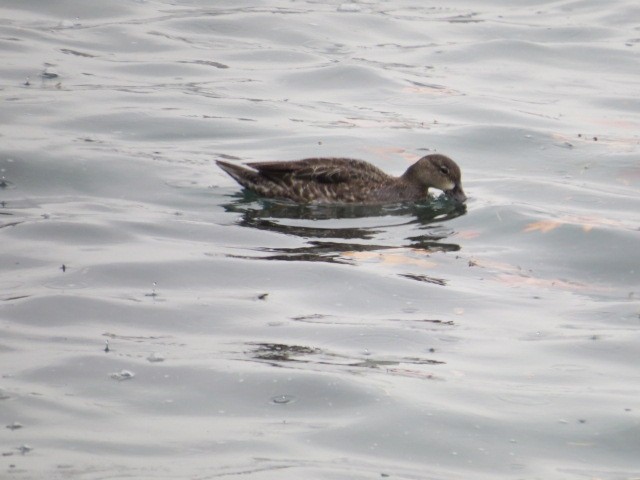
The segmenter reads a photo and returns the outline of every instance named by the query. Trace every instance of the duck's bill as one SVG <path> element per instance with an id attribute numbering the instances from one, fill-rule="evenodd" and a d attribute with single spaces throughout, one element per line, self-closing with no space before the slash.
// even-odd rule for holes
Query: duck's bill
<path id="1" fill-rule="evenodd" d="M 467 199 L 467 197 L 463 190 L 461 186 L 457 185 L 452 189 L 444 192 L 447 196 L 460 203 L 464 203 Z"/>

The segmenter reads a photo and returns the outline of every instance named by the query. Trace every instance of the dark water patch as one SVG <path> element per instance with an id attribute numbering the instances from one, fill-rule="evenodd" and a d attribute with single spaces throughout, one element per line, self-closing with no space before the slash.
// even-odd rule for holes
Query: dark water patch
<path id="1" fill-rule="evenodd" d="M 28 298 L 32 295 L 21 295 L 17 296 L 4 298 L 0 299 L 3 301 L 12 301 L 19 300 L 27 298 Z"/>
<path id="2" fill-rule="evenodd" d="M 20 225 L 25 222 L 21 221 L 16 221 L 14 222 L 7 222 L 0 224 L 0 229 L 5 228 L 11 227 L 15 227 Z M 10 214 L 6 213 L 2 215 L 12 215 Z"/>
<path id="3" fill-rule="evenodd" d="M 296 401 L 298 399 L 294 396 L 292 395 L 282 394 L 284 395 L 279 395 L 272 397 L 271 401 L 275 404 L 280 405 L 284 405 L 289 404 Z"/>
<path id="4" fill-rule="evenodd" d="M 421 282 L 429 283 L 442 286 L 447 286 L 447 280 L 439 278 L 431 277 L 426 275 L 418 274 L 400 274 L 401 278 L 402 277 Z"/>
<path id="5" fill-rule="evenodd" d="M 268 208 L 266 211 L 262 209 L 242 209 L 242 214 L 241 219 L 236 223 L 240 226 L 252 228 L 260 230 L 266 230 L 306 238 L 332 238 L 355 239 L 370 239 L 375 235 L 376 231 L 366 230 L 362 229 L 324 228 L 313 226 L 313 218 L 304 217 L 309 214 L 314 215 L 305 207 L 285 207 L 277 206 L 274 208 Z M 309 226 L 287 224 L 278 220 L 280 218 L 296 218 L 295 216 L 291 217 L 292 213 L 299 215 L 305 220 L 310 220 Z M 230 207 L 228 204 L 225 209 L 231 212 L 237 212 L 235 205 Z"/>
<path id="6" fill-rule="evenodd" d="M 363 317 L 343 317 L 338 315 L 314 313 L 310 314 L 291 317 L 291 320 L 296 322 L 325 324 L 334 325 L 362 325 L 367 323 L 370 319 Z M 429 324 L 434 326 L 453 326 L 456 324 L 451 320 L 445 320 L 425 318 L 380 318 L 380 322 L 384 324 L 388 322 L 409 324 L 413 323 L 418 324 Z"/>
<path id="7" fill-rule="evenodd" d="M 316 253 L 311 248 L 298 248 L 288 249 L 279 254 L 274 255 L 260 256 L 238 255 L 227 255 L 231 258 L 272 260 L 275 261 L 292 261 L 315 262 L 319 262 L 341 264 L 348 264 L 350 263 L 340 258 L 339 254 L 329 253 L 331 254 Z"/>
<path id="8" fill-rule="evenodd" d="M 257 343 L 252 345 L 251 357 L 256 360 L 265 361 L 276 366 L 286 366 L 290 368 L 297 368 L 296 364 L 304 364 L 313 363 L 316 367 L 381 369 L 392 375 L 398 374 L 405 375 L 409 374 L 410 370 L 403 370 L 412 366 L 433 365 L 442 365 L 446 363 L 438 360 L 416 357 L 405 357 L 378 359 L 369 354 L 365 356 L 357 356 L 347 355 L 337 352 L 324 351 L 318 348 L 281 344 Z"/>
<path id="9" fill-rule="evenodd" d="M 343 264 L 354 264 L 353 259 L 348 256 L 344 256 L 345 253 L 377 251 L 395 247 L 379 245 L 348 243 L 317 241 L 308 241 L 309 246 L 293 248 L 261 248 L 260 251 L 267 253 L 275 253 L 275 254 L 263 256 L 248 256 L 240 258 L 248 258 L 268 260 L 295 261 L 321 262 Z"/>
<path id="10" fill-rule="evenodd" d="M 407 246 L 411 248 L 418 249 L 428 252 L 456 252 L 461 250 L 461 246 L 459 244 L 442 242 L 438 240 L 432 240 L 431 236 L 427 235 L 423 237 L 413 237 L 406 239 L 412 241 Z"/>
<path id="11" fill-rule="evenodd" d="M 293 345 L 261 343 L 253 344 L 248 344 L 253 347 L 251 354 L 254 359 L 281 362 L 301 362 L 308 361 L 298 357 L 304 357 L 310 355 L 317 355 L 323 352 L 319 349 L 310 347 Z"/>
<path id="12" fill-rule="evenodd" d="M 312 323 L 316 321 L 320 322 L 324 322 L 328 319 L 334 318 L 334 317 L 330 315 L 319 314 L 315 314 L 303 315 L 290 318 L 295 321 L 307 322 L 311 322 Z"/>
<path id="13" fill-rule="evenodd" d="M 220 69 L 225 69 L 229 68 L 229 66 L 222 63 L 213 61 L 205 60 L 195 60 L 191 61 L 182 61 L 179 63 L 189 63 L 214 67 Z"/>
<path id="14" fill-rule="evenodd" d="M 478 17 L 478 12 L 472 12 L 470 13 L 457 15 L 452 17 L 445 18 L 444 20 L 450 23 L 461 23 L 465 24 L 472 23 L 481 23 L 486 21 Z"/>
<path id="15" fill-rule="evenodd" d="M 16 188 L 15 187 L 15 185 L 10 181 L 3 177 L 1 178 L 0 179 L 0 189 Z"/>
<path id="16" fill-rule="evenodd" d="M 419 319 L 392 319 L 387 320 L 393 322 L 412 323 L 414 322 L 420 324 L 428 324 L 439 325 L 454 326 L 455 322 L 451 320 L 430 319 L 421 318 Z"/>
<path id="17" fill-rule="evenodd" d="M 65 48 L 59 50 L 63 53 L 80 57 L 87 58 L 94 58 L 97 56 L 87 53 Z"/>

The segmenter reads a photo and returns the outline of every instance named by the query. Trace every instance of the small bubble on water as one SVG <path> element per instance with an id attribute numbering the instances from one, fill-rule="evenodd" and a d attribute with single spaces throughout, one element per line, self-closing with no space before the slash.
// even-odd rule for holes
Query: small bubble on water
<path id="1" fill-rule="evenodd" d="M 134 376 L 135 378 L 135 373 L 131 371 L 123 369 L 119 372 L 111 373 L 110 376 L 112 379 L 120 381 L 132 379 Z"/>
<path id="2" fill-rule="evenodd" d="M 271 402 L 275 404 L 281 404 L 279 405 L 287 404 L 291 403 L 295 401 L 295 397 L 291 395 L 288 395 L 284 394 L 282 395 L 278 395 L 271 398 Z"/>
<path id="3" fill-rule="evenodd" d="M 157 282 L 154 281 L 152 285 L 152 292 L 150 293 L 145 294 L 145 296 L 150 297 L 154 297 L 154 298 L 158 296 L 158 293 L 156 292 Z"/>
<path id="4" fill-rule="evenodd" d="M 27 444 L 24 444 L 17 448 L 17 450 L 23 455 L 24 455 L 29 452 L 33 450 L 33 449 L 34 448 Z"/>
<path id="5" fill-rule="evenodd" d="M 79 20 L 79 17 L 75 17 L 73 21 L 68 19 L 65 19 L 59 22 L 58 27 L 67 29 L 71 28 L 75 28 L 81 26 L 81 24 Z"/>
<path id="6" fill-rule="evenodd" d="M 162 362 L 166 359 L 165 358 L 162 354 L 156 352 L 152 352 L 147 358 L 148 361 L 154 363 L 158 362 Z"/>

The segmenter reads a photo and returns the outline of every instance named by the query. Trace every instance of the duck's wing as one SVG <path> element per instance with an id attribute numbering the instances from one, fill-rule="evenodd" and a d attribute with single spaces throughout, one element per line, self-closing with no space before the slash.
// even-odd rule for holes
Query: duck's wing
<path id="1" fill-rule="evenodd" d="M 257 171 L 260 175 L 273 180 L 281 180 L 286 178 L 293 180 L 331 184 L 361 182 L 381 182 L 390 178 L 384 171 L 365 161 L 346 158 L 309 158 L 296 161 L 256 162 L 246 164 Z"/>

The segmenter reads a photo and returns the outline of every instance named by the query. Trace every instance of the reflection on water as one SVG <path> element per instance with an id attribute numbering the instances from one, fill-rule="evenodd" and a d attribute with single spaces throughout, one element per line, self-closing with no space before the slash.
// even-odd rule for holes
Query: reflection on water
<path id="1" fill-rule="evenodd" d="M 301 237 L 308 240 L 308 246 L 293 248 L 265 248 L 260 250 L 274 254 L 260 258 L 272 260 L 317 261 L 332 263 L 351 263 L 340 255 L 346 252 L 363 252 L 405 247 L 430 251 L 459 251 L 460 245 L 444 241 L 450 235 L 439 228 L 439 223 L 466 214 L 466 206 L 458 204 L 443 196 L 420 204 L 366 205 L 303 205 L 261 198 L 250 192 L 233 195 L 234 201 L 222 205 L 226 211 L 240 214 L 237 225 Z M 413 226 L 412 231 L 419 230 L 421 234 L 408 236 L 401 245 L 348 242 L 340 242 L 335 239 L 352 240 L 371 240 L 392 226 Z M 376 219 L 380 221 L 364 226 L 345 225 L 339 220 L 350 219 Z"/>
<path id="2" fill-rule="evenodd" d="M 429 276 L 421 274 L 400 274 L 400 276 L 418 281 L 423 282 L 429 283 L 442 286 L 446 286 L 446 280 L 444 279 Z"/>
<path id="3" fill-rule="evenodd" d="M 351 356 L 333 352 L 326 352 L 321 349 L 313 347 L 275 343 L 249 343 L 251 350 L 248 354 L 256 360 L 269 363 L 274 366 L 282 367 L 284 363 L 294 362 L 299 363 L 313 363 L 318 365 L 341 367 L 379 368 L 416 365 L 444 365 L 444 361 L 421 357 L 403 357 L 378 359 L 361 355 L 357 356 Z"/>
<path id="4" fill-rule="evenodd" d="M 302 346 L 267 343 L 260 343 L 255 345 L 253 355 L 255 359 L 281 362 L 298 361 L 304 361 L 295 357 L 320 353 L 319 349 Z"/>
<path id="5" fill-rule="evenodd" d="M 19 480 L 47 478 L 342 478 L 461 478 L 640 479 L 638 464 L 638 215 L 640 200 L 637 0 L 615 0 L 603 8 L 593 1 L 515 2 L 358 2 L 197 0 L 98 2 L 3 0 L 0 33 L 3 102 L 0 156 L 0 365 L 0 472 Z M 216 158 L 240 162 L 334 155 L 367 158 L 397 174 L 420 153 L 444 151 L 460 162 L 474 199 L 466 210 L 439 198 L 421 205 L 294 205 L 260 199 L 242 190 L 212 163 Z"/>

